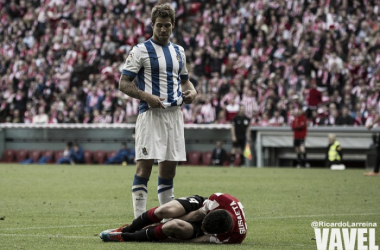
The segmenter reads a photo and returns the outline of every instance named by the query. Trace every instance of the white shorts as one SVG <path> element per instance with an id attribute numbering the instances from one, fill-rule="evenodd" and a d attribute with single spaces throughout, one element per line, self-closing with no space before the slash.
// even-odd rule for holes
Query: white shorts
<path id="1" fill-rule="evenodd" d="M 154 159 L 160 162 L 165 161 L 186 161 L 186 157 L 184 133 L 184 126 L 183 115 L 179 106 L 169 107 L 165 109 L 150 109 L 141 114 L 138 115 L 136 123 L 135 142 L 136 160 L 145 159 Z"/>

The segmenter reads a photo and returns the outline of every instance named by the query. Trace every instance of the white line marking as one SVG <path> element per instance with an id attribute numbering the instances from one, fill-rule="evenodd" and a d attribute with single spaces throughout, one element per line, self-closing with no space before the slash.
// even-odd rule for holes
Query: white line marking
<path id="1" fill-rule="evenodd" d="M 329 214 L 311 215 L 296 215 L 284 216 L 266 217 L 249 218 L 246 220 L 262 220 L 279 219 L 283 219 L 300 218 L 304 218 L 323 217 L 331 217 L 350 216 L 365 216 L 376 215 L 380 215 L 380 213 L 364 213 L 360 214 Z"/>
<path id="2" fill-rule="evenodd" d="M 64 238 L 81 239 L 95 239 L 93 238 L 97 236 L 90 237 L 88 236 L 75 236 L 59 235 L 42 235 L 34 234 L 36 235 L 20 234 L 0 234 L 0 236 L 18 237 L 41 237 L 58 238 Z"/>
<path id="3" fill-rule="evenodd" d="M 117 224 L 117 223 L 112 224 L 108 223 L 106 224 L 102 224 L 84 225 L 75 225 L 59 226 L 55 226 L 37 227 L 27 227 L 9 228 L 5 228 L 1 229 L 1 231 L 6 230 L 24 230 L 41 229 L 51 229 L 58 228 L 56 229 L 65 228 L 75 228 L 88 227 L 105 226 L 112 226 L 117 227 L 116 225 L 123 224 L 121 223 Z"/>

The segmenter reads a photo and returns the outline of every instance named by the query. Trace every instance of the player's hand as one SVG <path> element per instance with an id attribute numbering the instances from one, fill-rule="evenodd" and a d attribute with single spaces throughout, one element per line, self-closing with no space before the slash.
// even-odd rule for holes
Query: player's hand
<path id="1" fill-rule="evenodd" d="M 162 102 L 162 101 L 166 99 L 165 98 L 161 98 L 157 96 L 153 95 L 149 96 L 146 100 L 146 101 L 148 104 L 150 108 L 158 108 L 165 109 L 165 107 Z"/>
<path id="2" fill-rule="evenodd" d="M 197 94 L 198 93 L 194 90 L 187 90 L 182 93 L 183 95 L 184 103 L 187 104 L 191 104 L 194 100 Z"/>

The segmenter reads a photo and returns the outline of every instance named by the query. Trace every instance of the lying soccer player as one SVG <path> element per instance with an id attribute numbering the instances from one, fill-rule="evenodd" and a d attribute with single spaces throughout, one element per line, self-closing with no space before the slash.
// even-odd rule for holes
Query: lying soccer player
<path id="1" fill-rule="evenodd" d="M 100 238 L 104 241 L 139 242 L 172 241 L 176 241 L 200 243 L 242 243 L 246 236 L 247 228 L 242 204 L 234 197 L 228 194 L 219 193 L 215 193 L 208 198 L 196 195 L 171 201 L 159 207 L 152 208 L 133 221 L 132 224 L 123 226 L 117 229 L 112 229 L 104 231 L 100 234 Z M 174 218 L 165 223 L 156 225 L 164 218 Z"/>

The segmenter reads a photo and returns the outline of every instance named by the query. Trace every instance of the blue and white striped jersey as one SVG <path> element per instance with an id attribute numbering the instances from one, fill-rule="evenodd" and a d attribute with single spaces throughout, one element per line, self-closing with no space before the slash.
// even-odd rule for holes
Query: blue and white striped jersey
<path id="1" fill-rule="evenodd" d="M 170 42 L 164 46 L 157 43 L 151 38 L 143 43 L 138 44 L 131 50 L 122 70 L 122 74 L 137 78 L 138 88 L 150 94 L 165 98 L 163 102 L 164 106 L 179 106 L 183 103 L 182 92 L 180 81 L 188 79 L 188 71 L 186 65 L 186 57 L 183 47 Z M 139 110 L 139 114 L 149 109 L 148 104 L 144 101 L 140 101 Z"/>

